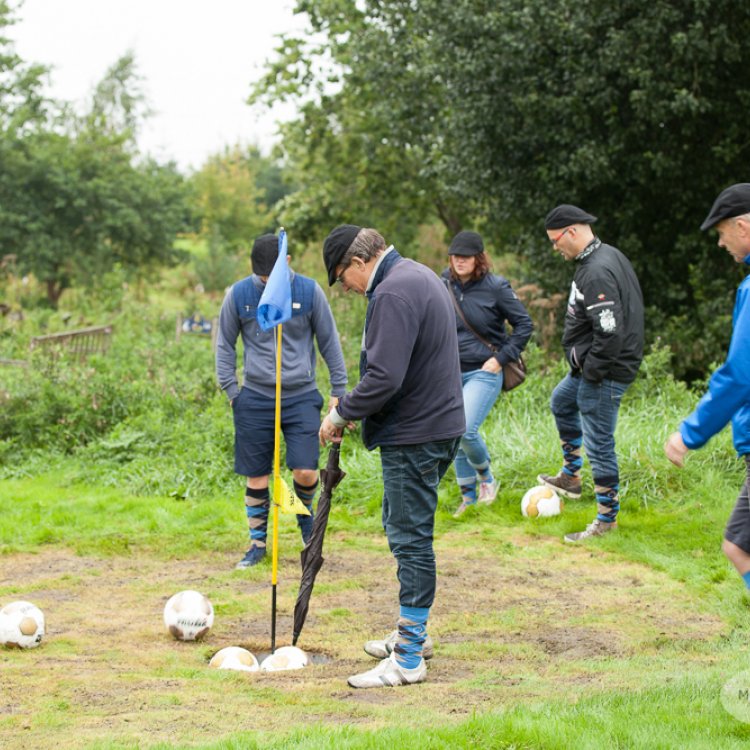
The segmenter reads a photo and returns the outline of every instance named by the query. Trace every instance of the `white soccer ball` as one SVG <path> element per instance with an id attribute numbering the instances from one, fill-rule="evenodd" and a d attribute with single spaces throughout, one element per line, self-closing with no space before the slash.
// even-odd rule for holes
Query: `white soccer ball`
<path id="1" fill-rule="evenodd" d="M 259 669 L 259 665 L 255 656 L 249 650 L 239 647 L 226 647 L 217 652 L 209 662 L 209 666 L 215 668 L 251 672 L 257 672 Z"/>
<path id="2" fill-rule="evenodd" d="M 307 654 L 299 648 L 292 646 L 285 646 L 279 648 L 272 654 L 265 658 L 261 664 L 260 669 L 268 672 L 301 669 L 309 664 L 310 660 Z"/>
<path id="3" fill-rule="evenodd" d="M 33 648 L 39 646 L 45 633 L 45 623 L 44 616 L 40 609 L 27 601 L 15 601 L 0 609 L 0 644 L 8 647 Z"/>
<path id="4" fill-rule="evenodd" d="M 168 630 L 175 639 L 186 641 L 199 640 L 207 634 L 214 621 L 214 612 L 211 602 L 203 595 L 196 591 L 186 590 L 173 595 L 167 602 L 164 609 L 164 622 Z"/>
<path id="5" fill-rule="evenodd" d="M 546 486 L 538 486 L 532 488 L 526 492 L 522 500 L 521 505 L 522 515 L 529 517 L 548 517 L 560 514 L 564 508 L 564 503 L 556 493 L 550 488 Z"/>

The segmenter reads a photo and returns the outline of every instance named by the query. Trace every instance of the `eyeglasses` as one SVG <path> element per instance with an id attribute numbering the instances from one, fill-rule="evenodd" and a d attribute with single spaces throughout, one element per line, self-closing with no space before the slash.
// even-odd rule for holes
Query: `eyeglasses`
<path id="1" fill-rule="evenodd" d="M 343 285 L 344 281 L 343 280 L 343 276 L 345 272 L 348 268 L 350 266 L 346 266 L 336 277 L 334 283 L 338 283 Z"/>
<path id="2" fill-rule="evenodd" d="M 556 245 L 562 238 L 562 237 L 572 229 L 572 227 L 567 227 L 566 229 L 561 232 L 558 236 L 554 238 L 550 238 L 550 243 L 551 241 L 552 245 Z"/>

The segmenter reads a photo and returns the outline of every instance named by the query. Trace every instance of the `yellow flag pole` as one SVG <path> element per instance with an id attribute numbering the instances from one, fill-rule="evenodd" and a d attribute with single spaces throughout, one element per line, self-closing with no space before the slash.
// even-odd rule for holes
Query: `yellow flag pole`
<path id="1" fill-rule="evenodd" d="M 271 636 L 271 653 L 275 653 L 276 629 L 276 606 L 278 559 L 278 540 L 279 502 L 281 491 L 280 458 L 281 384 L 282 325 L 278 324 L 277 329 L 276 380 L 275 429 L 274 429 L 273 510 L 272 557 L 272 613 Z"/>

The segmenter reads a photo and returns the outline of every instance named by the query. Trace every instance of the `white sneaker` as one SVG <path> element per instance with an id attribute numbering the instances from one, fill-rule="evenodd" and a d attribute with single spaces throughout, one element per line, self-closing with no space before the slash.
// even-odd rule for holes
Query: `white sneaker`
<path id="1" fill-rule="evenodd" d="M 398 630 L 394 630 L 384 639 L 367 641 L 364 646 L 365 652 L 369 655 L 379 659 L 387 658 L 393 651 L 398 640 Z M 434 651 L 432 639 L 428 634 L 423 645 L 423 651 L 422 655 L 423 659 L 428 660 L 432 658 Z"/>
<path id="2" fill-rule="evenodd" d="M 482 504 L 488 505 L 494 502 L 498 493 L 500 483 L 494 480 L 490 482 L 480 482 L 479 487 L 479 493 L 478 502 Z"/>
<path id="3" fill-rule="evenodd" d="M 407 669 L 399 665 L 393 652 L 390 657 L 384 659 L 374 668 L 365 672 L 348 678 L 348 684 L 354 688 L 392 687 L 402 685 L 419 683 L 425 680 L 427 672 L 425 660 L 421 659 L 419 665 L 413 669 Z"/>

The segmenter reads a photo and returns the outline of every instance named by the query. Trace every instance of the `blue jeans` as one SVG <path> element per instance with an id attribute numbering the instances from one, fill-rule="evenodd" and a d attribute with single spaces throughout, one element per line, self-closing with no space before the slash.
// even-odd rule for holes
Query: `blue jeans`
<path id="1" fill-rule="evenodd" d="M 554 389 L 550 404 L 561 440 L 566 441 L 583 436 L 583 445 L 591 467 L 595 484 L 605 487 L 614 487 L 620 482 L 614 435 L 621 400 L 629 384 L 607 379 L 595 384 L 587 381 L 582 377 L 573 377 L 568 373 Z"/>
<path id="2" fill-rule="evenodd" d="M 397 561 L 400 590 L 399 599 L 401 606 L 427 608 L 433 604 L 436 585 L 436 569 L 433 545 L 434 518 L 437 505 L 437 492 L 439 483 L 455 457 L 458 444 L 458 438 L 413 445 L 382 446 L 380 450 L 384 488 L 383 507 L 383 524 L 391 551 Z"/>
<path id="3" fill-rule="evenodd" d="M 479 432 L 479 428 L 491 410 L 501 391 L 503 380 L 502 370 L 496 374 L 481 369 L 462 373 L 462 379 L 466 426 L 466 431 L 460 442 L 460 446 L 455 461 L 455 471 L 458 485 L 475 485 L 477 472 L 481 473 L 487 470 L 490 464 L 490 456 L 486 445 Z"/>

